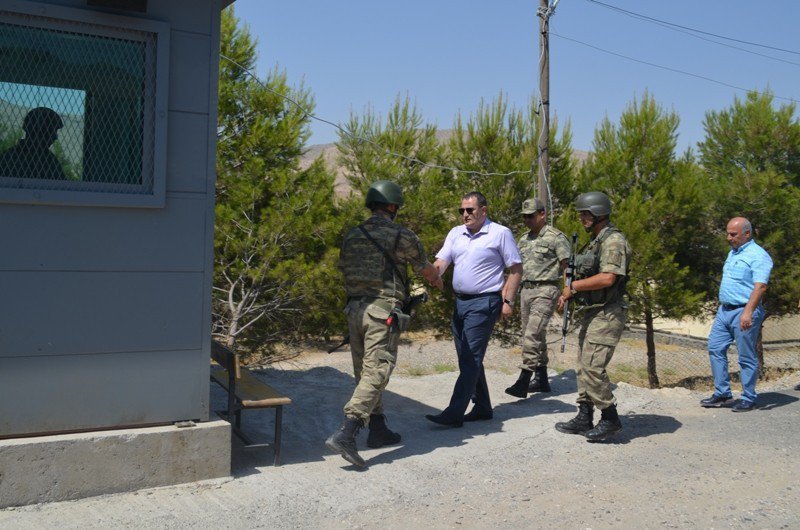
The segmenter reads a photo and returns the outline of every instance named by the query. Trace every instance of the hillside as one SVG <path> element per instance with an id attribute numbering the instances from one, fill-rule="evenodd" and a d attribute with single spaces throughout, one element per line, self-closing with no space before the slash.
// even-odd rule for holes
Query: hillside
<path id="1" fill-rule="evenodd" d="M 300 159 L 300 167 L 304 169 L 308 167 L 316 160 L 321 157 L 328 168 L 333 170 L 336 174 L 335 187 L 336 195 L 342 197 L 347 196 L 351 189 L 344 173 L 344 169 L 339 165 L 337 160 L 339 153 L 335 143 L 328 143 L 326 144 L 317 144 L 310 146 Z M 580 150 L 573 150 L 573 158 L 580 164 L 584 163 L 588 157 L 589 152 Z M 437 136 L 441 142 L 446 142 L 452 134 L 452 130 L 442 130 L 437 132 Z"/>

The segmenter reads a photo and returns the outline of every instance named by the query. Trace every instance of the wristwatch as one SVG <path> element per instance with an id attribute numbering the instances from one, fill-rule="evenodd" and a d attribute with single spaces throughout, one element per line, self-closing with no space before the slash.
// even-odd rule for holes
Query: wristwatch
<path id="1" fill-rule="evenodd" d="M 577 290 L 574 287 L 570 286 L 570 292 L 572 296 L 575 296 L 577 294 Z"/>
<path id="2" fill-rule="evenodd" d="M 503 299 L 503 302 L 513 308 L 513 302 L 507 299 Z"/>

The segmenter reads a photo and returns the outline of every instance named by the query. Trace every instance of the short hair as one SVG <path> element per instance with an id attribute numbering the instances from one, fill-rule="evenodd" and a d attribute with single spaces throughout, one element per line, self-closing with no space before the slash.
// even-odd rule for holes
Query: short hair
<path id="1" fill-rule="evenodd" d="M 742 232 L 750 232 L 752 235 L 752 226 L 750 221 L 746 219 L 745 218 L 741 225 Z"/>
<path id="2" fill-rule="evenodd" d="M 471 191 L 463 196 L 461 200 L 466 200 L 474 198 L 478 201 L 478 206 L 483 207 L 487 207 L 488 203 L 484 195 L 477 191 Z"/>

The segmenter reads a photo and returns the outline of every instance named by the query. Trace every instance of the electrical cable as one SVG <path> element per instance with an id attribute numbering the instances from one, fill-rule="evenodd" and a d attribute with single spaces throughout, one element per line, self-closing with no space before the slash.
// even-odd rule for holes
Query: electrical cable
<path id="1" fill-rule="evenodd" d="M 689 31 L 722 39 L 758 47 L 779 51 L 796 55 L 800 55 L 800 51 L 796 51 L 772 46 L 725 36 L 673 23 L 643 15 L 595 0 L 585 0 L 592 3 L 639 18 L 657 23 L 674 27 Z"/>
<path id="2" fill-rule="evenodd" d="M 750 50 L 701 36 L 687 30 L 680 29 L 668 23 L 648 18 L 644 16 L 623 10 L 610 6 L 609 8 L 613 10 L 619 11 L 623 14 L 632 18 L 657 25 L 669 30 L 684 34 L 697 39 L 708 42 L 739 51 L 780 62 L 800 67 L 800 63 L 761 53 Z M 605 7 L 607 5 L 597 2 L 592 2 Z M 585 0 L 590 2 L 593 0 Z"/>
<path id="3" fill-rule="evenodd" d="M 367 143 L 378 150 L 396 158 L 400 158 L 418 165 L 432 169 L 446 170 L 467 175 L 482 176 L 510 176 L 520 174 L 531 174 L 532 170 L 520 170 L 508 172 L 484 172 L 473 170 L 467 170 L 455 167 L 436 164 L 425 162 L 417 158 L 394 152 L 386 148 L 373 140 L 355 135 L 339 125 L 335 123 L 312 114 L 299 103 L 290 97 L 271 88 L 264 82 L 256 76 L 254 72 L 224 54 L 220 54 L 220 57 L 230 62 L 252 78 L 263 88 L 269 92 L 274 94 L 289 102 L 302 112 L 305 117 L 327 124 L 338 130 L 342 134 L 359 142 Z"/>
<path id="4" fill-rule="evenodd" d="M 661 65 L 654 63 L 638 59 L 601 48 L 591 44 L 575 39 L 561 35 L 551 31 L 550 34 L 562 39 L 576 43 L 596 50 L 605 53 L 635 62 L 692 77 L 700 79 L 745 92 L 753 92 L 751 90 L 721 81 L 705 76 Z M 774 98 L 798 104 L 798 100 L 789 97 L 785 97 L 773 94 Z M 755 91 L 761 94 L 762 92 Z"/>

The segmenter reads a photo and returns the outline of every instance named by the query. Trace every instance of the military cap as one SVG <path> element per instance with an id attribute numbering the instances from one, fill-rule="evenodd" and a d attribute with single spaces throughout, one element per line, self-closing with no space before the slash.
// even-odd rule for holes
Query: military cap
<path id="1" fill-rule="evenodd" d="M 543 202 L 538 198 L 524 200 L 522 206 L 521 213 L 526 215 L 535 213 L 539 211 L 545 210 L 545 206 Z"/>

